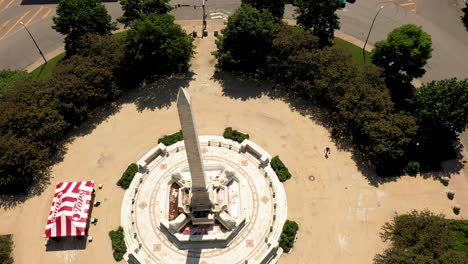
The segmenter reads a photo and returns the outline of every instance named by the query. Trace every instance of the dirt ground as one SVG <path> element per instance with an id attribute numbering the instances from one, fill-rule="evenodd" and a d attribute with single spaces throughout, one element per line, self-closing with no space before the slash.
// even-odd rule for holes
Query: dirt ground
<path id="1" fill-rule="evenodd" d="M 12 233 L 14 237 L 14 260 L 18 263 L 113 263 L 111 247 L 108 231 L 119 226 L 120 218 L 120 206 L 124 191 L 114 185 L 129 163 L 136 161 L 157 143 L 159 136 L 177 131 L 180 127 L 174 102 L 179 86 L 188 87 L 191 94 L 199 135 L 220 134 L 227 125 L 250 134 L 252 140 L 274 155 L 279 154 L 294 176 L 285 183 L 288 200 L 288 218 L 297 221 L 300 227 L 297 242 L 291 254 L 281 256 L 280 263 L 371 263 L 374 255 L 382 251 L 385 245 L 380 241 L 378 234 L 381 226 L 393 216 L 395 212 L 403 213 L 413 209 L 429 209 L 452 218 L 468 217 L 465 207 L 459 217 L 452 214 L 451 207 L 460 200 L 456 193 L 454 201 L 448 200 L 445 193 L 449 187 L 460 192 L 467 189 L 468 183 L 466 169 L 457 176 L 459 180 L 445 188 L 439 181 L 419 177 L 401 177 L 397 181 L 375 184 L 379 179 L 374 177 L 372 171 L 360 172 L 350 152 L 341 150 L 332 142 L 328 131 L 312 118 L 293 110 L 286 102 L 264 95 L 272 90 L 267 84 L 249 82 L 221 74 L 214 77 L 214 58 L 209 53 L 215 49 L 213 36 L 203 39 L 196 39 L 197 53 L 192 63 L 193 74 L 184 79 L 165 82 L 133 91 L 121 101 L 120 106 L 92 128 L 82 128 L 77 136 L 68 145 L 63 160 L 53 167 L 51 173 L 51 184 L 39 195 L 9 209 L 1 209 L 0 234 Z M 94 237 L 94 241 L 87 244 L 85 249 L 55 250 L 46 251 L 43 234 L 56 181 L 95 180 L 97 184 L 104 184 L 104 189 L 96 191 L 96 201 L 101 201 L 101 205 L 93 210 L 92 216 L 98 219 L 97 225 L 90 227 L 89 233 Z M 326 159 L 324 149 L 330 147 L 331 155 Z M 193 27 L 187 23 L 186 27 L 191 31 Z"/>

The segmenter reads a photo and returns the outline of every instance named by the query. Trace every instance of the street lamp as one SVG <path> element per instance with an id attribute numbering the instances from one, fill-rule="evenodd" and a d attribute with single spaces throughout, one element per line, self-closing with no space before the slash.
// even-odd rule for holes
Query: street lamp
<path id="1" fill-rule="evenodd" d="M 43 59 L 44 59 L 46 65 L 47 63 L 47 61 L 38 45 L 35 40 L 34 38 L 24 23 L 21 21 L 20 23 L 26 30 L 30 36 L 38 50 Z"/>
<path id="2" fill-rule="evenodd" d="M 377 12 L 373 20 L 367 36 L 363 49 L 362 48 L 363 54 L 363 58 L 365 64 L 365 48 L 367 43 L 372 29 L 375 21 L 377 17 L 380 12 L 384 7 L 382 4 Z"/>

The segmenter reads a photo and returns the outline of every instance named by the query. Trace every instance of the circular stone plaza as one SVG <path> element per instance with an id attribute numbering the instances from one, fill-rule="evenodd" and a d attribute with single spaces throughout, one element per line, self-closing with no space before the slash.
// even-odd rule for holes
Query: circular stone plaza
<path id="1" fill-rule="evenodd" d="M 184 140 L 168 146 L 159 144 L 138 161 L 139 170 L 124 196 L 121 212 L 121 223 L 124 230 L 127 252 L 124 258 L 129 263 L 277 263 L 282 251 L 278 244 L 283 225 L 287 217 L 287 201 L 284 189 L 270 165 L 271 156 L 258 145 L 248 140 L 239 143 L 219 136 L 202 136 L 198 137 L 192 112 L 190 96 L 184 89 L 180 89 L 177 104 Z"/>

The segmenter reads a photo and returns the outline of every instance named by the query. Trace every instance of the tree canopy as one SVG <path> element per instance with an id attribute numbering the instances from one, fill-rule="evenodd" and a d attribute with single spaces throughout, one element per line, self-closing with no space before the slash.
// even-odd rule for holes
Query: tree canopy
<path id="1" fill-rule="evenodd" d="M 51 27 L 58 32 L 65 35 L 65 48 L 67 56 L 69 57 L 75 54 L 78 47 L 79 38 L 89 33 L 104 35 L 105 34 L 110 34 L 112 30 L 116 29 L 115 23 L 111 22 L 111 17 L 108 13 L 104 5 L 96 0 L 60 0 L 56 12 L 57 16 L 53 18 L 54 25 Z"/>
<path id="2" fill-rule="evenodd" d="M 383 227 L 380 236 L 384 242 L 390 241 L 391 246 L 382 253 L 377 255 L 374 259 L 374 264 L 386 264 L 399 263 L 418 264 L 422 263 L 437 264 L 463 264 L 468 263 L 468 257 L 462 253 L 454 250 L 454 236 L 450 229 L 447 221 L 443 215 L 436 215 L 427 210 L 419 212 L 413 210 L 410 214 L 396 215 L 391 222 L 386 223 Z"/>
<path id="3" fill-rule="evenodd" d="M 320 39 L 321 45 L 330 45 L 334 35 L 334 31 L 340 28 L 339 23 L 339 18 L 335 12 L 341 7 L 341 0 L 296 0 L 295 4 L 297 8 L 295 12 L 297 24 L 305 29 L 311 30 L 312 33 Z"/>
<path id="4" fill-rule="evenodd" d="M 259 10 L 268 10 L 272 15 L 274 19 L 278 22 L 283 18 L 285 5 L 285 0 L 242 0 L 242 5 L 249 5 Z"/>
<path id="5" fill-rule="evenodd" d="M 416 114 L 420 122 L 433 129 L 444 129 L 452 133 L 462 133 L 468 126 L 468 79 L 461 80 L 451 79 L 431 82 L 418 89 L 415 90 L 412 102 L 414 106 Z"/>
<path id="6" fill-rule="evenodd" d="M 274 28 L 275 22 L 270 12 L 265 10 L 260 11 L 248 5 L 243 5 L 233 15 L 229 17 L 227 25 L 222 31 L 222 35 L 218 36 L 216 43 L 218 49 L 214 54 L 218 61 L 218 65 L 225 70 L 236 71 L 248 73 L 263 72 L 266 66 L 267 57 L 271 49 L 271 45 L 274 34 Z"/>
<path id="7" fill-rule="evenodd" d="M 430 35 L 423 31 L 421 27 L 410 24 L 406 24 L 390 32 L 386 40 L 379 41 L 375 44 L 375 48 L 372 52 L 371 57 L 373 63 L 378 66 L 384 68 L 386 77 L 404 82 L 409 82 L 415 78 L 421 77 L 425 73 L 424 66 L 431 57 L 432 47 L 432 43 Z"/>
<path id="8" fill-rule="evenodd" d="M 119 0 L 122 7 L 123 13 L 122 17 L 118 18 L 118 22 L 123 23 L 126 27 L 130 25 L 134 20 L 140 19 L 143 15 L 158 14 L 165 14 L 172 10 L 172 8 L 169 4 L 169 0 Z"/>
<path id="9" fill-rule="evenodd" d="M 168 14 L 159 15 L 154 14 L 145 16 L 131 24 L 128 32 L 125 50 L 127 60 L 133 65 L 134 69 L 146 74 L 161 75 L 186 72 L 189 68 L 189 62 L 194 53 L 193 38 L 189 35 L 178 25 L 174 23 L 174 17 Z"/>

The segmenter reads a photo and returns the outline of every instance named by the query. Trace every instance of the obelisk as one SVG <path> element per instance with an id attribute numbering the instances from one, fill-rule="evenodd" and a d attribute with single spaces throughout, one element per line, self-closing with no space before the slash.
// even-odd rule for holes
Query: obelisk
<path id="1" fill-rule="evenodd" d="M 192 211 L 202 211 L 211 209 L 211 202 L 207 188 L 205 173 L 203 164 L 203 160 L 201 155 L 199 141 L 192 110 L 190 96 L 184 88 L 180 88 L 178 93 L 177 104 L 179 118 L 183 134 L 184 142 L 188 160 L 192 183 L 191 194 L 191 203 Z"/>

